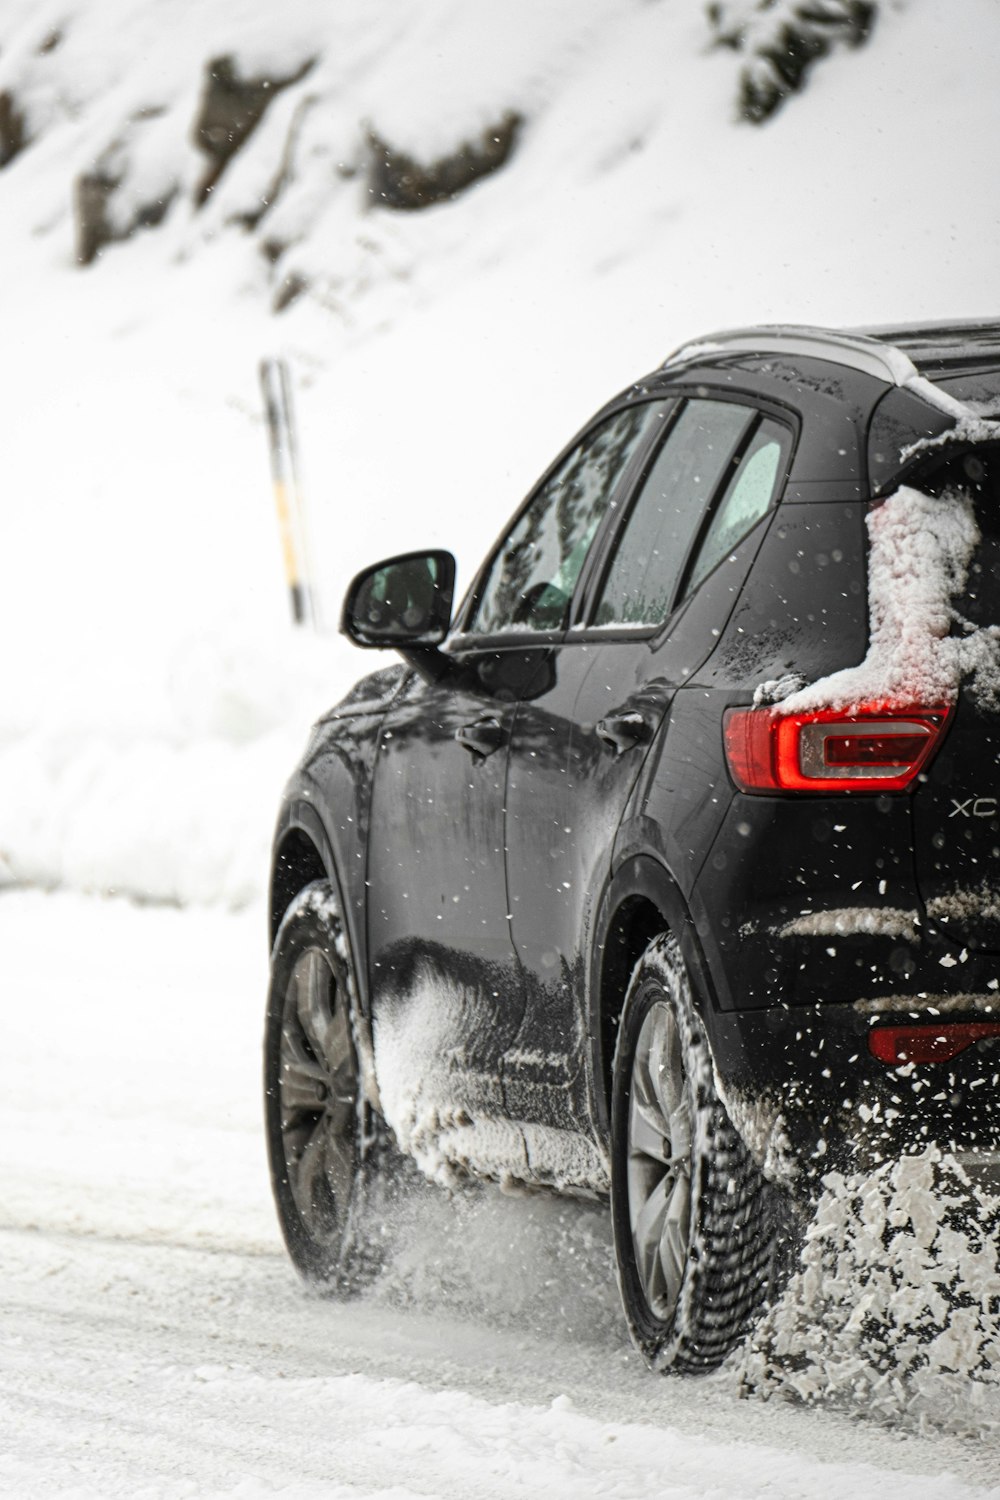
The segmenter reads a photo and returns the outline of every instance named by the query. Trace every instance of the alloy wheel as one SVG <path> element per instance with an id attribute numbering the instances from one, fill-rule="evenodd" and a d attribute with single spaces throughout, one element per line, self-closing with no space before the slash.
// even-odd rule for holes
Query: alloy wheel
<path id="1" fill-rule="evenodd" d="M 278 1085 L 281 1135 L 289 1186 L 297 1212 L 311 1236 L 319 1242 L 334 1242 L 342 1231 L 356 1174 L 358 1073 L 346 999 L 324 954 L 315 947 L 301 953 L 292 969 L 285 992 L 280 1040 Z"/>
<path id="2" fill-rule="evenodd" d="M 693 1116 L 684 1065 L 683 1048 L 675 1012 L 665 1000 L 653 1003 L 642 1023 L 633 1058 L 627 1129 L 627 1192 L 635 1263 L 645 1299 L 653 1316 L 665 1321 L 673 1317 L 688 1257 L 691 1228 L 691 1160 L 693 1140 Z"/>

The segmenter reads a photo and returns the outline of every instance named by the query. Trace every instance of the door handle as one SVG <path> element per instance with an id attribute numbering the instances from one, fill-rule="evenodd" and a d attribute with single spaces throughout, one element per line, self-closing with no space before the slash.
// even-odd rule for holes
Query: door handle
<path id="1" fill-rule="evenodd" d="M 497 750 L 504 743 L 504 730 L 499 720 L 490 716 L 460 727 L 455 731 L 455 739 L 477 759 L 482 760 Z"/>
<path id="2" fill-rule="evenodd" d="M 644 716 L 639 712 L 632 710 L 606 716 L 595 725 L 596 734 L 604 745 L 619 755 L 641 743 L 647 742 L 650 737 L 650 728 Z"/>

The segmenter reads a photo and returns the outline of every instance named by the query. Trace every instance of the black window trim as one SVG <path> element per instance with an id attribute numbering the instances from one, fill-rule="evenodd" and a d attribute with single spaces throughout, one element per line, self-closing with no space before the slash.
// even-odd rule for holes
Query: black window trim
<path id="1" fill-rule="evenodd" d="M 766 417 L 784 426 L 791 436 L 790 446 L 769 508 L 747 535 L 775 513 L 788 480 L 801 431 L 801 416 L 792 408 L 737 391 L 712 389 L 700 384 L 672 389 L 679 399 L 668 424 L 653 444 L 643 446 L 641 470 L 630 467 L 628 489 L 620 488 L 625 500 L 617 509 L 618 515 L 602 527 L 589 554 L 574 596 L 568 640 L 575 642 L 625 640 L 658 642 L 658 637 L 665 636 L 698 590 L 686 595 L 684 591 L 699 548 L 735 470 Z M 652 625 L 622 623 L 596 624 L 593 620 L 620 535 L 627 525 L 645 481 L 682 411 L 691 400 L 716 400 L 749 408 L 755 415 L 737 441 L 720 474 L 678 575 L 670 605 L 662 621 Z M 723 557 L 698 585 L 699 589 L 724 561 Z"/>

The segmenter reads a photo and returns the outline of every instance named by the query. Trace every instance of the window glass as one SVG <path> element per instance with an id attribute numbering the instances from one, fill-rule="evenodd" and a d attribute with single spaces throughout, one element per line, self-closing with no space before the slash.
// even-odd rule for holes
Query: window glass
<path id="1" fill-rule="evenodd" d="M 764 420 L 755 434 L 712 519 L 694 562 L 685 593 L 691 593 L 709 572 L 738 544 L 769 509 L 784 469 L 790 442 L 788 430 L 770 420 Z"/>
<path id="2" fill-rule="evenodd" d="M 751 409 L 728 402 L 693 400 L 687 403 L 668 435 L 644 483 L 620 540 L 602 591 L 596 617 L 596 624 L 657 624 L 666 618 L 688 550 L 739 440 L 756 414 Z"/>
<path id="3" fill-rule="evenodd" d="M 569 603 L 595 533 L 617 487 L 643 436 L 653 422 L 663 420 L 672 403 L 643 403 L 615 415 L 591 431 L 536 494 L 496 553 L 469 628 L 482 634 L 506 630 L 553 630 L 566 626 Z"/>

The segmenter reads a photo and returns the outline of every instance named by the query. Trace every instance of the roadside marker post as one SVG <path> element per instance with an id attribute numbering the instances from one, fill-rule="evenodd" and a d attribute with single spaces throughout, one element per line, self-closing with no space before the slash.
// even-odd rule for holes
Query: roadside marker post
<path id="1" fill-rule="evenodd" d="M 274 358 L 266 358 L 261 361 L 259 369 L 267 427 L 273 488 L 278 520 L 285 575 L 294 624 L 315 629 L 319 626 L 310 560 L 304 504 L 298 478 L 297 451 L 290 378 L 286 361 Z"/>

